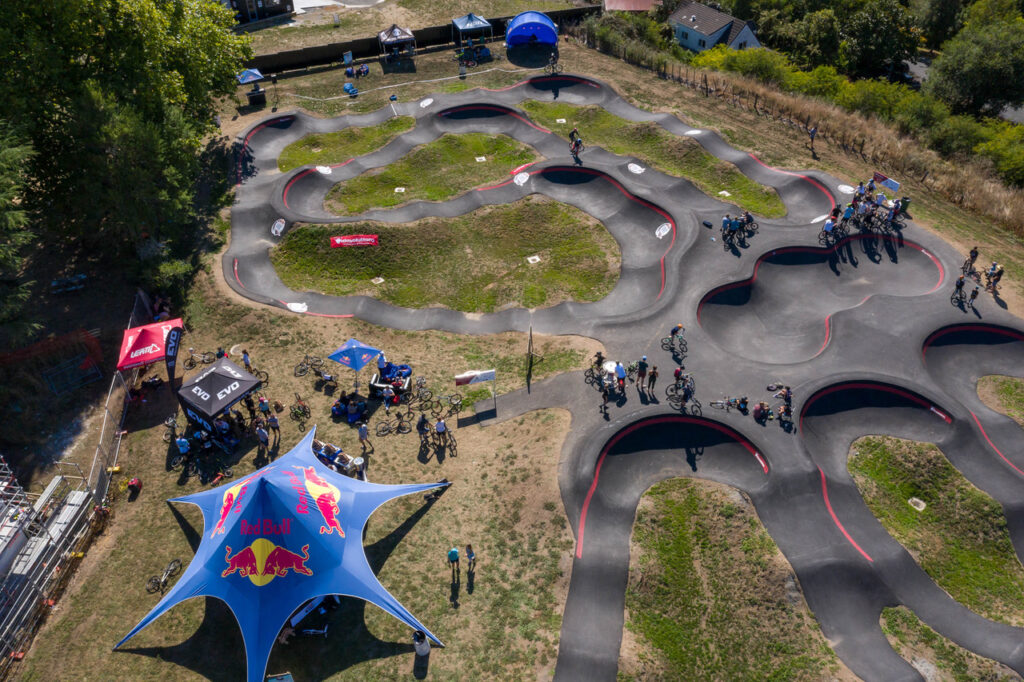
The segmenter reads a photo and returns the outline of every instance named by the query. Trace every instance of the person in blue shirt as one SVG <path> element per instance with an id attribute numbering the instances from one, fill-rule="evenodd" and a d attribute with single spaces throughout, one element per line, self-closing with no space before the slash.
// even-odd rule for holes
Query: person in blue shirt
<path id="1" fill-rule="evenodd" d="M 830 218 L 824 223 L 823 230 L 826 234 L 831 234 L 834 228 L 835 224 L 833 220 Z"/>
<path id="2" fill-rule="evenodd" d="M 722 227 L 723 233 L 729 229 L 731 222 L 730 214 L 726 214 L 722 220 Z"/>
<path id="3" fill-rule="evenodd" d="M 844 222 L 849 220 L 853 217 L 855 210 L 852 203 L 848 205 L 843 214 L 843 220 Z"/>
<path id="4" fill-rule="evenodd" d="M 183 436 L 177 438 L 175 442 L 178 448 L 180 454 L 185 455 L 189 453 L 190 449 L 190 445 L 188 439 Z"/>

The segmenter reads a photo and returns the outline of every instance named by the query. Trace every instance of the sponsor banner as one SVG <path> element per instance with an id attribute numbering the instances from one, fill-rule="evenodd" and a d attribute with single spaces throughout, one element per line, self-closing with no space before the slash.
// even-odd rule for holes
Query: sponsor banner
<path id="1" fill-rule="evenodd" d="M 890 189 L 894 192 L 899 192 L 900 188 L 900 183 L 876 171 L 875 170 L 873 177 L 876 184 L 880 184 Z"/>
<path id="2" fill-rule="evenodd" d="M 455 386 L 461 386 L 495 380 L 496 372 L 495 368 L 488 370 L 471 370 L 455 376 Z"/>
<path id="3" fill-rule="evenodd" d="M 375 234 L 363 234 L 361 235 L 352 235 L 332 236 L 330 239 L 330 244 L 332 248 L 359 246 L 379 246 L 379 237 Z"/>
<path id="4" fill-rule="evenodd" d="M 165 358 L 169 382 L 173 390 L 177 354 L 179 350 L 181 337 L 183 334 L 183 328 L 178 326 L 171 329 L 168 333 L 165 340 Z"/>

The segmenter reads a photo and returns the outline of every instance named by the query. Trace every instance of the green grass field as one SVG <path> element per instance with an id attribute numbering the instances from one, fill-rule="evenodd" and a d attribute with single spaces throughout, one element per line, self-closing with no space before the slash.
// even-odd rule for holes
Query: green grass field
<path id="1" fill-rule="evenodd" d="M 979 656 L 959 646 L 937 633 L 925 624 L 910 610 L 903 606 L 883 609 L 880 621 L 883 629 L 893 647 L 909 661 L 923 654 L 939 669 L 942 679 L 951 679 L 957 682 L 973 682 L 979 680 L 994 682 L 998 680 L 1020 680 L 1019 676 L 1011 670 L 991 660 Z"/>
<path id="2" fill-rule="evenodd" d="M 638 669 L 620 673 L 620 679 L 726 680 L 814 680 L 826 678 L 840 666 L 799 594 L 793 599 L 785 587 L 790 568 L 748 504 L 724 486 L 680 478 L 662 482 L 648 490 L 634 526 L 633 544 L 639 551 L 638 560 L 631 563 L 631 575 L 626 600 L 628 616 L 627 626 L 653 648 L 657 660 L 639 664 Z"/>
<path id="3" fill-rule="evenodd" d="M 577 209 L 533 195 L 510 205 L 488 207 L 451 219 L 427 219 L 404 225 L 369 223 L 301 227 L 292 230 L 270 256 L 284 284 L 297 290 L 310 289 L 334 295 L 366 293 L 399 306 L 416 308 L 437 304 L 465 312 L 491 312 L 507 305 L 533 307 L 552 305 L 563 300 L 592 301 L 602 298 L 615 286 L 619 272 L 618 246 L 602 224 Z M 330 235 L 372 233 L 380 235 L 380 247 L 330 248 Z M 525 257 L 537 254 L 542 259 L 537 265 L 528 264 Z M 380 275 L 386 282 L 376 287 L 369 281 Z"/>
<path id="4" fill-rule="evenodd" d="M 1019 423 L 1024 426 L 1024 380 L 1018 378 L 1003 376 L 988 376 L 979 379 L 979 390 L 989 390 L 994 394 L 998 404 L 994 407 Z"/>
<path id="5" fill-rule="evenodd" d="M 631 123 L 595 106 L 578 107 L 570 104 L 527 101 L 521 105 L 534 121 L 567 138 L 573 126 L 578 127 L 587 145 L 603 147 L 617 154 L 633 156 L 666 173 L 688 179 L 712 197 L 718 198 L 718 192 L 724 190 L 732 195 L 727 200 L 758 215 L 773 218 L 785 216 L 786 210 L 775 190 L 756 183 L 739 172 L 733 165 L 715 158 L 703 150 L 698 143 L 689 138 L 681 138 L 669 133 L 653 123 Z M 557 119 L 565 119 L 566 123 L 558 124 Z"/>
<path id="6" fill-rule="evenodd" d="M 376 126 L 357 128 L 348 128 L 337 132 L 309 135 L 289 145 L 283 150 L 278 159 L 278 167 L 283 172 L 302 166 L 317 164 L 324 165 L 336 163 L 377 150 L 385 145 L 400 134 L 414 127 L 416 119 L 407 116 L 390 119 L 384 123 Z"/>
<path id="7" fill-rule="evenodd" d="M 934 445 L 886 437 L 867 437 L 855 442 L 848 466 L 868 506 L 895 539 L 908 549 L 923 569 L 958 602 L 985 617 L 1017 625 L 1024 623 L 1024 569 L 1015 555 L 1001 506 L 967 481 L 946 459 Z M 919 513 L 906 502 L 911 497 L 917 497 L 928 505 Z"/>
<path id="8" fill-rule="evenodd" d="M 329 192 L 325 202 L 328 209 L 340 214 L 356 214 L 375 208 L 387 208 L 414 200 L 443 201 L 476 187 L 507 179 L 509 170 L 538 159 L 534 150 L 504 135 L 495 136 L 479 133 L 447 135 L 420 147 L 386 167 L 371 171 L 337 185 Z M 405 193 L 396 192 L 395 187 L 405 187 Z M 485 157 L 485 162 L 477 162 L 476 157 Z"/>

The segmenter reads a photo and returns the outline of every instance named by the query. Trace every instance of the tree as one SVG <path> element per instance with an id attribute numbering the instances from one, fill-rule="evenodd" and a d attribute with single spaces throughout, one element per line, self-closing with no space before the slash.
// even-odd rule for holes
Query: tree
<path id="1" fill-rule="evenodd" d="M 927 45 L 933 48 L 939 48 L 944 42 L 955 34 L 959 27 L 960 13 L 963 6 L 961 0 L 918 0 L 913 7 L 913 13 L 917 25 L 921 30 Z"/>
<path id="2" fill-rule="evenodd" d="M 903 63 L 915 54 L 919 42 L 920 34 L 907 10 L 896 0 L 868 0 L 840 24 L 840 64 L 843 70 L 851 76 L 860 77 L 888 76 L 903 72 Z"/>
<path id="3" fill-rule="evenodd" d="M 46 229 L 64 236 L 77 235 L 101 241 L 108 250 L 129 246 L 145 231 L 164 236 L 191 222 L 189 212 L 195 177 L 195 157 L 204 135 L 211 130 L 214 98 L 234 91 L 234 76 L 250 53 L 247 37 L 232 34 L 232 13 L 216 0 L 51 0 L 44 3 L 26 2 L 7 7 L 0 29 L 0 82 L 7 84 L 0 114 L 23 127 L 36 152 L 29 169 L 33 189 L 25 205 Z"/>
<path id="4" fill-rule="evenodd" d="M 945 44 L 942 55 L 934 62 L 925 85 L 927 92 L 948 104 L 953 113 L 977 115 L 998 115 L 1004 108 L 1024 102 L 1024 21 L 1019 16 L 1013 20 L 981 25 L 970 23 L 956 36 Z"/>
<path id="5" fill-rule="evenodd" d="M 30 282 L 23 281 L 21 274 L 24 261 L 24 247 L 33 238 L 28 226 L 28 218 L 23 208 L 26 167 L 33 154 L 32 147 L 17 135 L 6 121 L 0 120 L 0 342 L 9 345 L 23 340 L 39 327 L 24 319 L 22 313 L 30 294 Z"/>

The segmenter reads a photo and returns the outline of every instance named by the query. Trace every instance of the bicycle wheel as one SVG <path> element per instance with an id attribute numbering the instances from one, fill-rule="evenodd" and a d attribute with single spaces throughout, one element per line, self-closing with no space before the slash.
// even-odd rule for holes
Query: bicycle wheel
<path id="1" fill-rule="evenodd" d="M 173 577 L 177 575 L 180 570 L 182 566 L 180 559 L 173 559 L 169 564 L 167 568 L 167 572 L 169 577 Z"/>
<path id="2" fill-rule="evenodd" d="M 391 431 L 391 423 L 388 421 L 382 421 L 377 424 L 375 432 L 377 436 L 382 437 L 388 435 Z"/>
<path id="3" fill-rule="evenodd" d="M 448 397 L 448 402 L 451 406 L 457 408 L 455 409 L 460 410 L 462 406 L 463 400 L 462 396 L 459 394 L 453 394 Z"/>
<path id="4" fill-rule="evenodd" d="M 727 402 L 720 400 L 712 401 L 709 404 L 712 408 L 725 410 L 728 406 Z"/>
<path id="5" fill-rule="evenodd" d="M 323 366 L 324 362 L 322 358 L 315 356 L 306 356 L 306 362 L 309 366 L 318 368 Z"/>
<path id="6" fill-rule="evenodd" d="M 265 387 L 269 382 L 269 372 L 262 370 L 254 370 L 253 374 Z"/>
<path id="7" fill-rule="evenodd" d="M 694 399 L 691 403 L 689 409 L 689 413 L 694 416 L 702 416 L 702 407 L 700 403 Z"/>
<path id="8" fill-rule="evenodd" d="M 223 477 L 228 478 L 233 477 L 233 469 L 229 466 L 224 466 L 220 468 L 220 472 Z"/>
<path id="9" fill-rule="evenodd" d="M 196 476 L 198 472 L 198 468 L 195 460 L 189 459 L 184 463 L 183 469 L 183 473 L 186 479 Z"/>
<path id="10" fill-rule="evenodd" d="M 307 375 L 309 371 L 309 365 L 304 362 L 301 362 L 294 367 L 294 377 L 301 377 Z"/>
<path id="11" fill-rule="evenodd" d="M 157 576 L 153 576 L 146 582 L 146 589 L 148 593 L 152 594 L 157 592 L 161 590 L 161 579 Z"/>
<path id="12" fill-rule="evenodd" d="M 584 375 L 585 383 L 592 384 L 600 377 L 594 367 L 591 367 L 586 370 Z"/>
<path id="13" fill-rule="evenodd" d="M 290 418 L 295 421 L 303 421 L 305 417 L 304 411 L 297 405 L 293 405 L 290 409 Z"/>
<path id="14" fill-rule="evenodd" d="M 677 383 L 667 384 L 665 391 L 666 395 L 669 399 L 680 395 L 682 391 L 682 386 Z"/>
<path id="15" fill-rule="evenodd" d="M 672 337 L 665 337 L 661 339 L 661 347 L 663 350 L 672 351 L 674 343 Z"/>
<path id="16" fill-rule="evenodd" d="M 818 241 L 820 244 L 827 245 L 829 240 L 829 234 L 823 230 L 819 232 Z"/>
<path id="17" fill-rule="evenodd" d="M 748 223 L 746 227 L 748 234 L 752 235 L 757 233 L 759 226 L 758 222 L 751 222 L 753 223 Z"/>
<path id="18" fill-rule="evenodd" d="M 679 338 L 677 342 L 677 351 L 682 354 L 687 353 L 688 349 L 687 343 L 685 339 Z"/>
<path id="19" fill-rule="evenodd" d="M 410 422 L 404 419 L 399 419 L 395 429 L 399 434 L 406 434 L 411 432 L 412 428 Z"/>
<path id="20" fill-rule="evenodd" d="M 194 356 L 190 354 L 184 361 L 183 365 L 186 370 L 191 370 L 195 368 L 197 364 Z"/>
<path id="21" fill-rule="evenodd" d="M 170 469 L 176 471 L 181 469 L 185 461 L 185 456 L 181 454 L 176 454 L 171 458 L 170 465 Z"/>
<path id="22" fill-rule="evenodd" d="M 164 442 L 169 443 L 172 441 L 172 430 L 170 429 L 166 429 L 163 435 L 163 438 Z"/>

